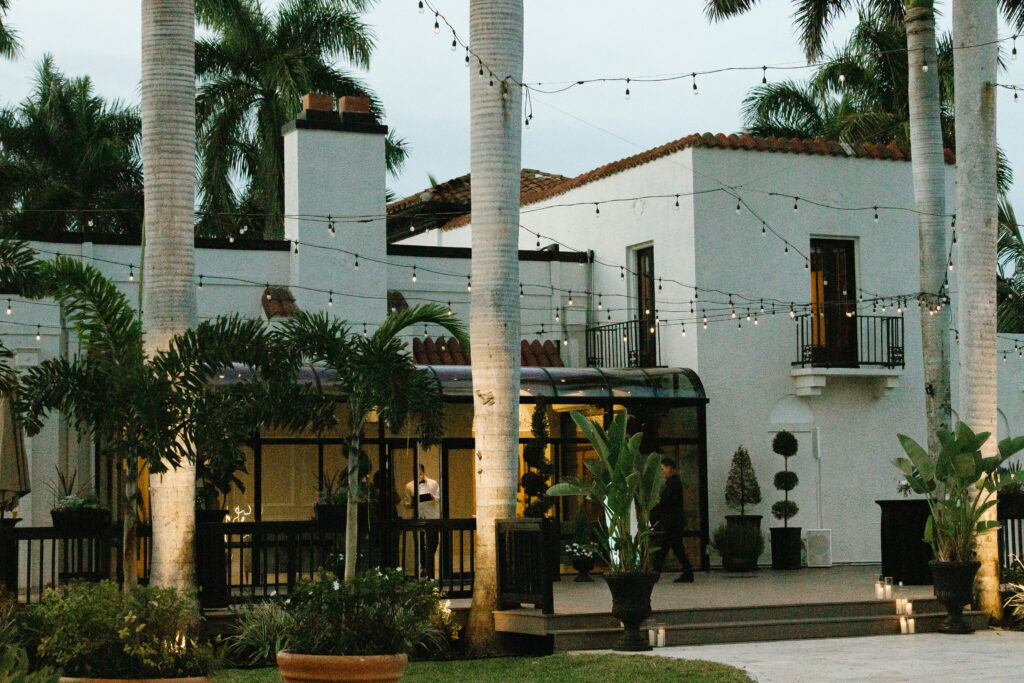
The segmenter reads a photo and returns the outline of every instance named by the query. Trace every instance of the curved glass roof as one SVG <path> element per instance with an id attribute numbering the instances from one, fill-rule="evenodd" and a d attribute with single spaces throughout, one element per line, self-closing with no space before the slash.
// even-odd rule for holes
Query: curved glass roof
<path id="1" fill-rule="evenodd" d="M 630 368 L 624 369 L 523 367 L 521 371 L 520 396 L 526 400 L 544 397 L 551 403 L 581 403 L 611 400 L 647 399 L 662 399 L 706 401 L 706 395 L 700 379 L 692 370 L 684 368 Z M 472 367 L 464 365 L 426 365 L 422 367 L 436 378 L 441 387 L 445 399 L 472 399 Z M 323 367 L 303 367 L 299 373 L 299 381 L 319 384 L 326 387 L 336 384 L 334 371 Z M 249 367 L 236 365 L 230 370 L 222 373 L 212 380 L 215 385 L 250 380 Z"/>

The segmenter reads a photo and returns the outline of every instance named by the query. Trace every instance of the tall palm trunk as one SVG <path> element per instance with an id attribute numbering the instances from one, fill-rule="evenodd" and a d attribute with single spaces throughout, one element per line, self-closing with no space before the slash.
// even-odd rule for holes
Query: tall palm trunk
<path id="1" fill-rule="evenodd" d="M 142 142 L 145 200 L 145 233 L 142 310 L 147 356 L 167 347 L 172 336 L 194 326 L 197 317 L 194 281 L 194 152 L 195 148 L 194 15 L 193 0 L 142 0 L 142 83 L 141 92 Z M 153 540 L 151 583 L 161 586 L 191 585 L 193 573 L 194 495 L 195 470 L 192 464 L 182 463 L 182 467 L 154 477 L 150 485 Z"/>
<path id="2" fill-rule="evenodd" d="M 958 241 L 958 328 L 960 337 L 958 371 L 959 383 L 959 417 L 976 432 L 997 432 L 996 282 L 998 211 L 996 164 L 996 117 L 995 88 L 997 61 L 997 0 L 953 0 L 953 31 L 957 160 L 957 218 L 961 237 Z M 982 564 L 977 576 L 976 590 L 981 596 L 981 608 L 996 618 L 1001 617 L 1002 607 L 999 597 L 997 534 L 989 533 L 978 538 L 977 555 Z M 996 441 L 993 437 L 982 448 L 983 458 L 996 455 Z M 995 519 L 996 511 L 994 507 L 985 515 L 987 519 Z"/>
<path id="3" fill-rule="evenodd" d="M 945 168 L 941 125 L 934 10 L 932 0 L 923 0 L 908 8 L 905 19 L 909 67 L 908 74 L 909 117 L 915 204 L 918 215 L 920 254 L 920 288 L 921 292 L 940 293 L 947 274 L 946 253 L 946 235 Z M 940 429 L 949 429 L 951 410 L 949 350 L 950 307 L 944 305 L 935 315 L 921 314 L 921 324 L 928 448 L 930 453 L 937 453 L 941 447 L 937 434 Z M 922 67 L 926 64 L 931 66 L 926 72 Z"/>
<path id="4" fill-rule="evenodd" d="M 507 77 L 521 82 L 523 57 L 523 0 L 470 0 L 470 46 L 483 63 L 484 73 L 480 77 L 477 65 L 470 69 L 471 125 L 472 281 L 470 329 L 474 400 L 476 515 L 477 526 L 474 589 L 467 631 L 470 647 L 479 652 L 494 649 L 493 611 L 497 605 L 495 519 L 514 517 L 518 474 L 518 405 L 520 378 L 520 313 L 518 295 L 518 248 L 521 147 L 521 92 Z"/>

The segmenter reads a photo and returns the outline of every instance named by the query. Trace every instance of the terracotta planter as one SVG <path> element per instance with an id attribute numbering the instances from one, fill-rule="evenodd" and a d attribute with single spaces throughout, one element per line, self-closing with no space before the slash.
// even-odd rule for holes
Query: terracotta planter
<path id="1" fill-rule="evenodd" d="M 593 582 L 593 578 L 589 574 L 595 564 L 594 557 L 576 556 L 572 558 L 572 566 L 578 573 L 573 582 Z"/>
<path id="2" fill-rule="evenodd" d="M 936 598 L 947 607 L 947 618 L 939 627 L 939 631 L 946 633 L 965 634 L 974 631 L 963 619 L 963 607 L 972 601 L 974 580 L 976 573 L 980 567 L 980 562 L 976 561 L 960 563 L 931 561 L 929 565 L 934 579 L 934 591 Z"/>
<path id="3" fill-rule="evenodd" d="M 640 631 L 640 624 L 650 616 L 652 612 L 650 599 L 653 588 L 659 577 L 657 572 L 643 573 L 629 573 L 607 572 L 603 574 L 612 594 L 612 614 L 623 623 L 624 631 L 622 637 L 611 649 L 621 651 L 644 651 L 652 649 L 647 634 Z"/>
<path id="4" fill-rule="evenodd" d="M 210 679 L 206 677 L 163 678 L 125 679 L 90 678 L 68 677 L 63 676 L 59 678 L 60 683 L 163 683 L 209 683 Z"/>
<path id="5" fill-rule="evenodd" d="M 386 683 L 396 682 L 403 676 L 408 660 L 407 654 L 389 655 L 363 655 L 339 656 L 294 654 L 282 651 L 277 654 L 277 662 L 280 674 L 286 683 L 310 681 L 356 681 Z"/>

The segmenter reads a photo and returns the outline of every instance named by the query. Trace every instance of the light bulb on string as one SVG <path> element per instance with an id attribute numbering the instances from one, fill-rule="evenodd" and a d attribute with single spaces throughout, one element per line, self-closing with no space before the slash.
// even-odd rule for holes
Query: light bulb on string
<path id="1" fill-rule="evenodd" d="M 626 80 L 625 97 L 625 99 L 628 100 L 630 99 L 630 87 L 629 89 L 630 80 L 628 77 Z"/>
<path id="2" fill-rule="evenodd" d="M 572 290 L 570 289 L 568 293 L 568 305 L 571 306 L 573 305 L 573 301 Z"/>
<path id="3" fill-rule="evenodd" d="M 521 298 L 524 296 L 523 285 L 520 281 L 519 286 L 519 297 Z"/>
<path id="4" fill-rule="evenodd" d="M 362 324 L 363 328 L 363 335 L 364 337 L 368 336 L 367 327 L 365 322 Z"/>
<path id="5" fill-rule="evenodd" d="M 809 260 L 807 259 L 805 259 L 805 270 L 809 270 Z"/>
<path id="6" fill-rule="evenodd" d="M 11 299 L 8 299 L 8 304 L 6 310 L 6 314 L 11 316 L 12 312 L 12 308 Z"/>
<path id="7" fill-rule="evenodd" d="M 450 49 L 454 53 L 457 49 L 457 39 L 455 34 L 453 30 L 453 36 Z"/>
<path id="8" fill-rule="evenodd" d="M 600 211 L 599 204 L 595 203 L 595 215 L 600 215 Z"/>
<path id="9" fill-rule="evenodd" d="M 267 301 L 270 301 L 272 297 L 271 295 L 269 283 L 265 283 L 265 288 L 266 292 L 265 297 Z"/>
<path id="10" fill-rule="evenodd" d="M 956 226 L 956 214 L 953 214 L 952 217 L 951 224 L 951 228 L 955 228 Z"/>
<path id="11" fill-rule="evenodd" d="M 482 65 L 482 61 L 478 59 L 478 63 L 479 67 L 478 75 L 482 78 L 484 74 L 483 66 Z"/>
<path id="12" fill-rule="evenodd" d="M 662 279 L 660 276 L 658 279 L 658 291 L 662 291 L 663 289 L 662 283 Z"/>
<path id="13" fill-rule="evenodd" d="M 556 307 L 555 323 L 559 323 L 560 321 L 560 308 Z"/>
<path id="14" fill-rule="evenodd" d="M 794 202 L 793 209 L 794 213 L 798 212 L 799 207 L 798 206 L 799 197 L 794 197 Z"/>
<path id="15" fill-rule="evenodd" d="M 298 255 L 298 240 L 296 240 L 294 246 L 294 254 Z"/>
<path id="16" fill-rule="evenodd" d="M 736 212 L 737 214 L 741 213 L 741 205 L 742 201 L 741 198 L 737 197 Z"/>
<path id="17" fill-rule="evenodd" d="M 329 291 L 328 307 L 332 307 L 333 305 L 333 291 Z"/>
<path id="18" fill-rule="evenodd" d="M 38 342 L 41 338 L 41 329 L 39 325 L 37 323 L 37 329 L 36 333 L 35 338 Z"/>
<path id="19" fill-rule="evenodd" d="M 957 242 L 956 231 L 954 230 L 953 229 L 951 244 L 956 246 Z"/>
<path id="20" fill-rule="evenodd" d="M 563 338 L 562 340 L 562 344 L 563 346 L 567 346 L 568 344 L 568 340 L 567 338 Z"/>
<path id="21" fill-rule="evenodd" d="M 873 219 L 875 223 L 879 222 L 878 206 L 874 207 L 874 215 Z"/>
<path id="22" fill-rule="evenodd" d="M 620 279 L 625 279 L 625 271 L 624 266 L 620 266 Z"/>
<path id="23" fill-rule="evenodd" d="M 765 313 L 765 309 L 763 301 L 763 299 L 761 299 L 760 302 L 760 313 L 763 314 Z"/>
<path id="24" fill-rule="evenodd" d="M 228 242 L 232 244 L 234 243 L 235 239 L 234 235 L 233 234 L 228 236 Z"/>
<path id="25" fill-rule="evenodd" d="M 696 81 L 696 74 L 695 72 L 691 74 L 693 79 L 692 90 L 694 95 L 698 95 L 698 89 Z"/>
<path id="26" fill-rule="evenodd" d="M 597 306 L 598 310 L 602 310 L 603 306 L 602 298 L 600 292 L 598 295 L 598 299 Z"/>
<path id="27" fill-rule="evenodd" d="M 748 308 L 746 312 L 746 317 L 747 321 L 750 321 L 751 319 L 751 314 L 749 308 Z"/>
<path id="28" fill-rule="evenodd" d="M 335 225 L 332 217 L 328 214 L 328 228 L 330 233 L 333 238 L 336 233 Z"/>
<path id="29" fill-rule="evenodd" d="M 838 79 L 841 86 L 845 84 L 845 80 L 846 80 L 845 74 L 840 73 Z"/>
<path id="30" fill-rule="evenodd" d="M 948 262 L 948 270 L 951 271 L 954 269 L 954 265 L 951 257 Z"/>
<path id="31" fill-rule="evenodd" d="M 129 282 L 133 282 L 134 281 L 134 277 L 133 264 L 130 264 L 129 269 L 129 277 L 128 275 Z"/>
<path id="32" fill-rule="evenodd" d="M 767 71 L 767 66 L 763 66 L 762 69 L 763 72 L 762 77 L 762 84 L 766 84 L 767 83 L 767 79 L 766 75 Z"/>
<path id="33" fill-rule="evenodd" d="M 358 253 L 354 253 L 354 269 L 358 270 L 359 268 L 359 257 Z"/>
<path id="34" fill-rule="evenodd" d="M 470 48 L 466 47 L 465 59 L 464 62 L 466 67 L 468 68 L 470 64 L 470 54 L 469 49 Z"/>
<path id="35" fill-rule="evenodd" d="M 681 322 L 681 336 L 685 337 L 686 333 L 685 322 Z"/>
<path id="36" fill-rule="evenodd" d="M 789 252 L 788 246 L 788 242 L 786 242 L 784 248 L 784 254 L 788 254 Z"/>
<path id="37" fill-rule="evenodd" d="M 422 14 L 425 10 L 423 1 L 421 0 L 418 3 L 418 12 Z"/>
<path id="38" fill-rule="evenodd" d="M 467 291 L 470 292 L 472 291 L 471 277 L 467 275 Z"/>
<path id="39" fill-rule="evenodd" d="M 411 279 L 413 283 L 417 283 L 417 275 L 416 266 L 414 265 L 412 269 L 412 274 Z"/>
<path id="40" fill-rule="evenodd" d="M 680 206 L 679 201 L 679 194 L 675 195 L 675 202 L 674 207 L 677 211 L 678 210 Z"/>
<path id="41" fill-rule="evenodd" d="M 1017 59 L 1017 55 L 1016 40 L 1017 36 L 1015 34 L 1012 38 L 1013 42 L 1013 46 L 1011 52 L 1011 57 L 1012 61 Z"/>
<path id="42" fill-rule="evenodd" d="M 927 60 L 927 55 L 925 49 L 926 48 L 922 48 L 922 64 L 921 68 L 923 72 L 928 72 L 929 66 Z"/>
<path id="43" fill-rule="evenodd" d="M 435 35 L 439 34 L 440 32 L 439 16 L 438 13 L 435 13 L 435 18 L 434 31 Z"/>
<path id="44" fill-rule="evenodd" d="M 199 275 L 198 282 L 198 288 L 202 290 L 203 284 L 203 275 Z"/>
<path id="45" fill-rule="evenodd" d="M 766 224 L 763 220 L 762 223 L 762 227 L 761 232 L 762 236 L 766 236 Z"/>
<path id="46" fill-rule="evenodd" d="M 452 305 L 451 307 L 451 303 L 450 299 L 447 303 L 448 312 L 447 310 L 448 317 L 453 315 Z"/>

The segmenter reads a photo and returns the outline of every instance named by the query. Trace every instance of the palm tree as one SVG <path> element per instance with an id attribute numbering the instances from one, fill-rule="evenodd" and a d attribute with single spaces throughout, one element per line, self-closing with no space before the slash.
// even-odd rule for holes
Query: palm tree
<path id="1" fill-rule="evenodd" d="M 20 43 L 18 39 L 17 33 L 9 24 L 5 25 L 3 21 L 3 16 L 9 10 L 10 0 L 0 0 L 0 57 L 11 59 L 15 59 L 20 51 Z"/>
<path id="2" fill-rule="evenodd" d="M 957 180 L 957 218 L 962 226 L 958 257 L 960 268 L 957 276 L 959 348 L 959 417 L 976 431 L 995 433 L 997 428 L 996 279 L 998 216 L 995 86 L 998 62 L 998 27 L 997 0 L 953 0 L 953 35 L 956 88 L 955 103 L 957 139 L 964 142 L 958 147 Z M 997 619 L 1003 613 L 999 592 L 999 562 L 996 536 L 992 533 L 980 535 L 977 546 L 977 556 L 981 564 L 976 580 L 976 590 L 980 593 L 982 609 Z M 982 445 L 982 457 L 995 456 L 995 444 Z M 994 507 L 985 514 L 985 520 L 996 520 Z"/>
<path id="3" fill-rule="evenodd" d="M 194 326 L 197 317 L 194 278 L 195 125 L 195 25 L 193 0 L 142 0 L 141 144 L 146 208 L 144 225 L 141 300 L 146 355 L 151 356 L 168 346 L 172 337 Z M 158 586 L 180 586 L 192 584 L 195 469 L 185 460 L 180 467 L 157 476 L 151 483 L 153 533 L 152 582 Z"/>
<path id="4" fill-rule="evenodd" d="M 392 313 L 372 335 L 353 334 L 345 323 L 322 313 L 300 312 L 284 321 L 276 335 L 280 349 L 289 349 L 298 363 L 320 365 L 335 372 L 334 389 L 344 396 L 347 409 L 347 424 L 343 425 L 346 439 L 348 507 L 347 511 L 344 560 L 346 581 L 355 576 L 358 553 L 358 502 L 360 486 L 361 435 L 369 415 L 375 410 L 392 432 L 398 432 L 410 421 L 414 421 L 424 443 L 435 442 L 441 435 L 444 414 L 439 386 L 424 369 L 417 367 L 400 335 L 412 326 L 438 325 L 450 332 L 464 348 L 468 343 L 462 323 L 450 316 L 447 308 L 437 304 L 426 304 Z"/>
<path id="5" fill-rule="evenodd" d="M 200 233 L 226 237 L 245 225 L 258 236 L 279 237 L 283 234 L 283 143 L 280 128 L 300 111 L 302 95 L 313 91 L 338 96 L 360 94 L 371 96 L 371 111 L 382 121 L 384 109 L 364 83 L 333 64 L 341 58 L 358 68 L 368 68 L 376 39 L 361 17 L 372 0 L 284 0 L 273 14 L 267 14 L 257 0 L 196 0 L 198 21 L 211 33 L 196 43 L 196 73 L 199 85 L 196 105 L 201 154 L 200 174 L 201 206 Z M 398 173 L 408 152 L 404 143 L 391 130 L 385 142 L 388 171 Z M 239 177 L 245 184 L 238 192 L 234 188 Z"/>
<path id="6" fill-rule="evenodd" d="M 471 125 L 472 280 L 477 286 L 472 290 L 470 327 L 472 340 L 476 489 L 476 535 L 474 590 L 467 631 L 470 646 L 477 651 L 494 650 L 493 612 L 497 606 L 495 519 L 515 517 L 518 473 L 518 416 L 520 373 L 519 341 L 520 329 L 518 247 L 521 147 L 521 93 L 517 83 L 522 81 L 523 55 L 523 0 L 470 0 L 470 45 L 487 73 L 479 76 L 470 69 Z"/>
<path id="7" fill-rule="evenodd" d="M 141 125 L 137 108 L 123 106 L 119 101 L 108 102 L 93 92 L 93 84 L 88 77 L 68 78 L 55 67 L 52 57 L 48 55 L 38 64 L 32 94 L 17 107 L 0 110 L 0 218 L 13 233 L 25 239 L 51 239 L 64 234 L 85 232 L 136 237 L 141 233 L 143 199 L 141 162 L 137 151 Z"/>
<path id="8" fill-rule="evenodd" d="M 906 100 L 920 246 L 920 291 L 932 294 L 932 303 L 941 302 L 946 278 L 945 171 L 943 155 L 943 135 L 933 0 L 893 0 L 869 0 L 859 7 L 863 21 L 865 7 L 891 22 L 905 24 L 906 53 L 899 51 L 883 53 L 884 61 L 906 59 Z M 951 408 L 948 349 L 950 320 L 949 307 L 940 307 L 934 315 L 921 315 L 922 349 L 924 369 L 927 432 L 930 452 L 939 452 L 938 432 L 949 428 Z M 798 0 L 794 17 L 808 61 L 821 57 L 826 33 L 832 22 L 846 13 L 851 5 L 850 0 Z M 757 0 L 706 0 L 706 12 L 711 19 L 721 19 L 748 11 Z M 881 74 L 895 71 L 891 69 L 874 70 Z"/>

